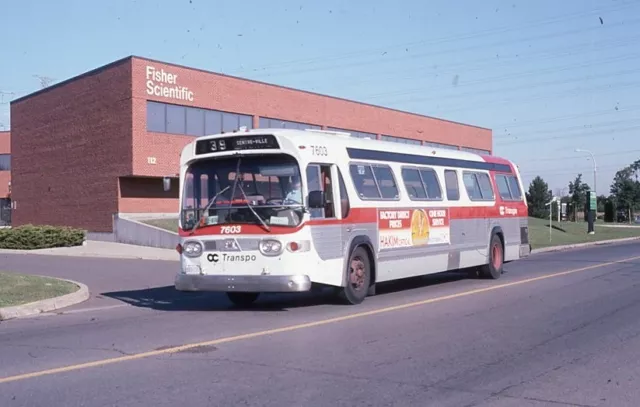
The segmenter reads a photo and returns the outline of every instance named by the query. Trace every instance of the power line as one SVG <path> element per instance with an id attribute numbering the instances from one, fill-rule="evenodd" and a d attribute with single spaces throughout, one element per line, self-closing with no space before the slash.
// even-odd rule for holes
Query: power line
<path id="1" fill-rule="evenodd" d="M 493 139 L 500 140 L 516 136 L 520 137 L 529 135 L 548 134 L 562 133 L 565 134 L 569 131 L 576 131 L 580 134 L 570 135 L 573 136 L 581 135 L 580 132 L 600 127 L 615 126 L 623 124 L 632 124 L 640 122 L 640 118 L 633 118 L 635 119 L 622 120 L 618 120 L 606 122 L 595 123 L 595 124 L 571 126 L 566 127 L 535 131 L 531 131 L 522 133 L 516 133 L 508 135 L 502 134 L 495 135 Z"/>
<path id="2" fill-rule="evenodd" d="M 533 59 L 537 62 L 565 57 L 578 55 L 587 52 L 591 53 L 602 48 L 607 50 L 611 50 L 619 47 L 637 43 L 640 36 L 638 37 L 630 37 L 614 41 L 603 41 L 596 43 L 589 42 L 577 45 L 573 44 L 566 46 L 548 49 L 544 48 L 540 51 L 528 53 L 509 55 L 501 55 L 499 63 L 502 68 L 507 67 L 513 63 L 526 63 L 528 59 Z M 494 67 L 496 62 L 495 56 L 481 58 L 464 61 L 459 63 L 446 65 L 447 69 L 443 71 L 440 66 L 437 71 L 435 69 L 431 72 L 437 76 L 443 76 L 447 74 L 459 74 L 459 67 L 464 68 L 465 74 L 476 71 L 481 71 L 488 67 Z M 361 80 L 352 80 L 355 78 L 348 78 L 349 82 L 341 86 L 348 87 L 373 82 L 377 82 L 382 78 L 398 78 L 399 80 L 421 78 L 428 74 L 423 66 L 416 69 L 402 70 L 399 71 L 404 73 L 418 71 L 420 74 L 397 77 L 398 69 L 388 71 L 373 75 L 364 75 L 370 79 Z M 360 72 L 356 78 L 359 79 L 363 77 Z M 489 62 L 482 64 L 478 64 L 478 62 Z M 591 64 L 598 64 L 596 61 Z"/>
<path id="3" fill-rule="evenodd" d="M 237 70 L 230 71 L 230 73 L 239 73 L 249 71 L 265 70 L 274 67 L 279 67 L 293 65 L 302 65 L 322 61 L 337 60 L 369 54 L 376 54 L 394 48 L 404 48 L 425 45 L 433 45 L 473 38 L 479 38 L 496 34 L 502 34 L 514 31 L 521 31 L 524 29 L 560 22 L 595 14 L 602 15 L 607 12 L 612 12 L 619 11 L 638 4 L 634 1 L 630 1 L 617 7 L 596 9 L 583 12 L 574 13 L 570 13 L 559 16 L 534 21 L 529 23 L 477 31 L 472 31 L 468 33 L 428 40 L 391 44 L 387 46 L 367 49 L 358 51 L 287 61 L 271 64 L 264 65 L 249 69 L 242 68 Z"/>
<path id="4" fill-rule="evenodd" d="M 500 88 L 495 88 L 483 91 L 475 91 L 463 92 L 449 95 L 414 98 L 409 99 L 412 102 L 421 101 L 419 102 L 434 101 L 449 100 L 453 99 L 468 98 L 471 96 L 481 96 L 486 95 L 499 94 L 526 89 L 537 89 L 546 86 L 557 85 L 561 85 L 584 82 L 590 79 L 608 78 L 612 76 L 618 77 L 636 73 L 640 71 L 640 68 L 634 68 L 636 69 L 624 70 L 597 75 L 593 75 L 586 77 L 582 77 L 567 79 L 560 79 L 542 82 L 527 83 L 522 85 Z M 393 102 L 400 103 L 408 99 L 400 99 Z M 425 92 L 427 90 L 422 88 L 421 92 Z M 635 56 L 635 58 L 640 57 L 640 54 Z"/>
<path id="5" fill-rule="evenodd" d="M 604 27 L 597 26 L 580 28 L 568 30 L 556 33 L 547 33 L 520 39 L 515 39 L 503 40 L 489 44 L 481 44 L 471 45 L 460 48 L 453 48 L 432 52 L 420 53 L 398 57 L 392 57 L 388 56 L 371 60 L 340 64 L 334 64 L 326 66 L 319 66 L 301 70 L 293 70 L 278 72 L 270 72 L 268 76 L 289 75 L 346 68 L 373 64 L 377 64 L 415 59 L 425 57 L 431 57 L 449 54 L 456 54 L 463 51 L 476 50 L 481 47 L 486 48 L 526 42 L 531 42 L 535 40 L 548 39 L 552 38 L 557 39 L 561 36 L 584 33 L 596 30 L 612 29 L 618 27 L 624 27 L 624 23 L 631 24 L 640 22 L 640 19 L 635 19 L 616 24 L 610 24 Z"/>
<path id="6" fill-rule="evenodd" d="M 542 137 L 534 138 L 527 138 L 527 139 L 501 143 L 500 146 L 514 145 L 532 143 L 543 141 L 556 140 L 570 139 L 575 137 L 579 137 L 582 139 L 609 134 L 623 133 L 627 131 L 640 129 L 640 125 L 636 125 L 634 126 L 629 126 L 624 128 L 612 129 L 608 131 L 600 131 L 591 133 L 587 133 L 575 134 L 567 136 Z"/>
<path id="7" fill-rule="evenodd" d="M 470 105 L 450 109 L 446 107 L 436 114 L 440 116 L 454 112 L 458 112 L 472 109 L 476 109 L 476 110 L 514 102 L 527 103 L 540 100 L 551 99 L 558 99 L 578 96 L 585 92 L 594 93 L 597 91 L 601 93 L 616 90 L 620 88 L 631 89 L 640 86 L 640 82 L 623 82 L 615 84 L 603 85 L 599 87 L 585 88 L 577 88 L 565 91 L 528 97 L 524 100 L 521 98 L 513 99 L 504 99 L 500 100 L 484 101 L 480 103 L 474 102 Z M 421 100 L 416 98 L 403 101 L 405 103 L 409 103 Z"/>
<path id="8" fill-rule="evenodd" d="M 456 87 L 455 90 L 462 88 L 471 87 L 475 85 L 482 85 L 493 82 L 501 82 L 511 79 L 550 73 L 556 73 L 578 68 L 586 68 L 624 61 L 633 60 L 640 58 L 640 54 L 626 54 L 601 60 L 591 63 L 576 63 L 567 65 L 551 67 L 522 72 L 509 75 L 495 76 L 487 78 L 483 78 L 464 83 Z M 419 88 L 414 88 L 410 90 L 397 91 L 375 94 L 366 96 L 362 99 L 369 99 L 388 96 L 399 96 L 417 93 L 430 92 L 442 90 L 452 90 L 451 84 L 439 87 Z M 527 84 L 524 88 L 535 86 L 542 84 L 551 84 L 577 82 L 602 77 L 607 77 L 613 74 L 625 71 L 620 71 L 583 78 L 561 79 L 550 82 L 540 82 L 536 84 Z M 519 88 L 502 88 L 505 89 L 521 89 Z M 502 90 L 495 90 L 495 92 L 502 92 Z M 640 36 L 636 37 L 640 40 Z M 635 72 L 636 70 L 630 71 Z"/>
<path id="9" fill-rule="evenodd" d="M 561 121 L 575 119 L 579 119 L 583 117 L 588 117 L 601 116 L 613 114 L 621 114 L 627 112 L 632 112 L 640 109 L 640 105 L 633 105 L 622 108 L 618 108 L 617 110 L 613 108 L 598 110 L 575 114 L 560 116 L 545 116 L 538 119 L 528 121 L 504 123 L 492 126 L 495 129 L 511 129 L 521 127 L 525 127 L 533 125 L 538 125 L 542 123 L 546 124 Z"/>

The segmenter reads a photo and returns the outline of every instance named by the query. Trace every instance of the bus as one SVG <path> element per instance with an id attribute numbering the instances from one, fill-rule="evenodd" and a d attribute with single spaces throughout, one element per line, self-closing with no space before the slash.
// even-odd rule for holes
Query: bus
<path id="1" fill-rule="evenodd" d="M 377 283 L 455 270 L 467 270 L 482 278 L 499 279 L 504 264 L 530 255 L 527 204 L 518 167 L 508 160 L 490 155 L 352 137 L 347 133 L 320 130 L 268 129 L 242 129 L 232 132 L 198 137 L 183 148 L 180 159 L 179 188 L 179 243 L 176 248 L 182 263 L 175 279 L 175 289 L 182 291 L 223 291 L 234 305 L 248 306 L 263 293 L 305 292 L 317 287 L 332 287 L 346 304 L 355 305 L 374 293 Z"/>

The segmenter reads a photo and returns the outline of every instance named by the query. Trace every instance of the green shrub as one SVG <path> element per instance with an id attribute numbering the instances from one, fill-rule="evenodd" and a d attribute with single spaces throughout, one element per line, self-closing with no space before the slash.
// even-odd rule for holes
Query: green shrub
<path id="1" fill-rule="evenodd" d="M 19 227 L 0 229 L 0 248 L 5 249 L 29 250 L 49 248 L 78 246 L 83 244 L 85 236 L 85 231 L 68 227 L 24 225 Z"/>

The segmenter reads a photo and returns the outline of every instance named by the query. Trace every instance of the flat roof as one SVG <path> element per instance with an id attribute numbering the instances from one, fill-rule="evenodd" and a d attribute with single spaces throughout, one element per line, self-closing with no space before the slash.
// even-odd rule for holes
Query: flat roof
<path id="1" fill-rule="evenodd" d="M 103 71 L 114 67 L 133 59 L 163 64 L 171 66 L 237 80 L 284 89 L 307 94 L 361 105 L 410 115 L 435 120 L 491 131 L 492 129 L 484 127 L 430 116 L 383 106 L 343 98 L 314 92 L 285 86 L 226 74 L 188 66 L 132 55 L 128 56 L 86 72 L 63 81 L 49 86 L 11 101 L 11 103 L 17 103 L 41 94 L 79 79 L 97 74 Z"/>

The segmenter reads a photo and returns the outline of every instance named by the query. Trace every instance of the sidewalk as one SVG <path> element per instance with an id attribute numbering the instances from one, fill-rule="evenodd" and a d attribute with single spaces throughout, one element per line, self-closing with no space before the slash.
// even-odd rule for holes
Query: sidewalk
<path id="1" fill-rule="evenodd" d="M 110 258 L 133 259 L 156 260 L 179 261 L 179 254 L 174 250 L 110 242 L 94 241 L 88 241 L 82 246 L 33 250 L 12 250 L 0 249 L 0 254 L 7 253 L 33 254 L 84 257 Z"/>

